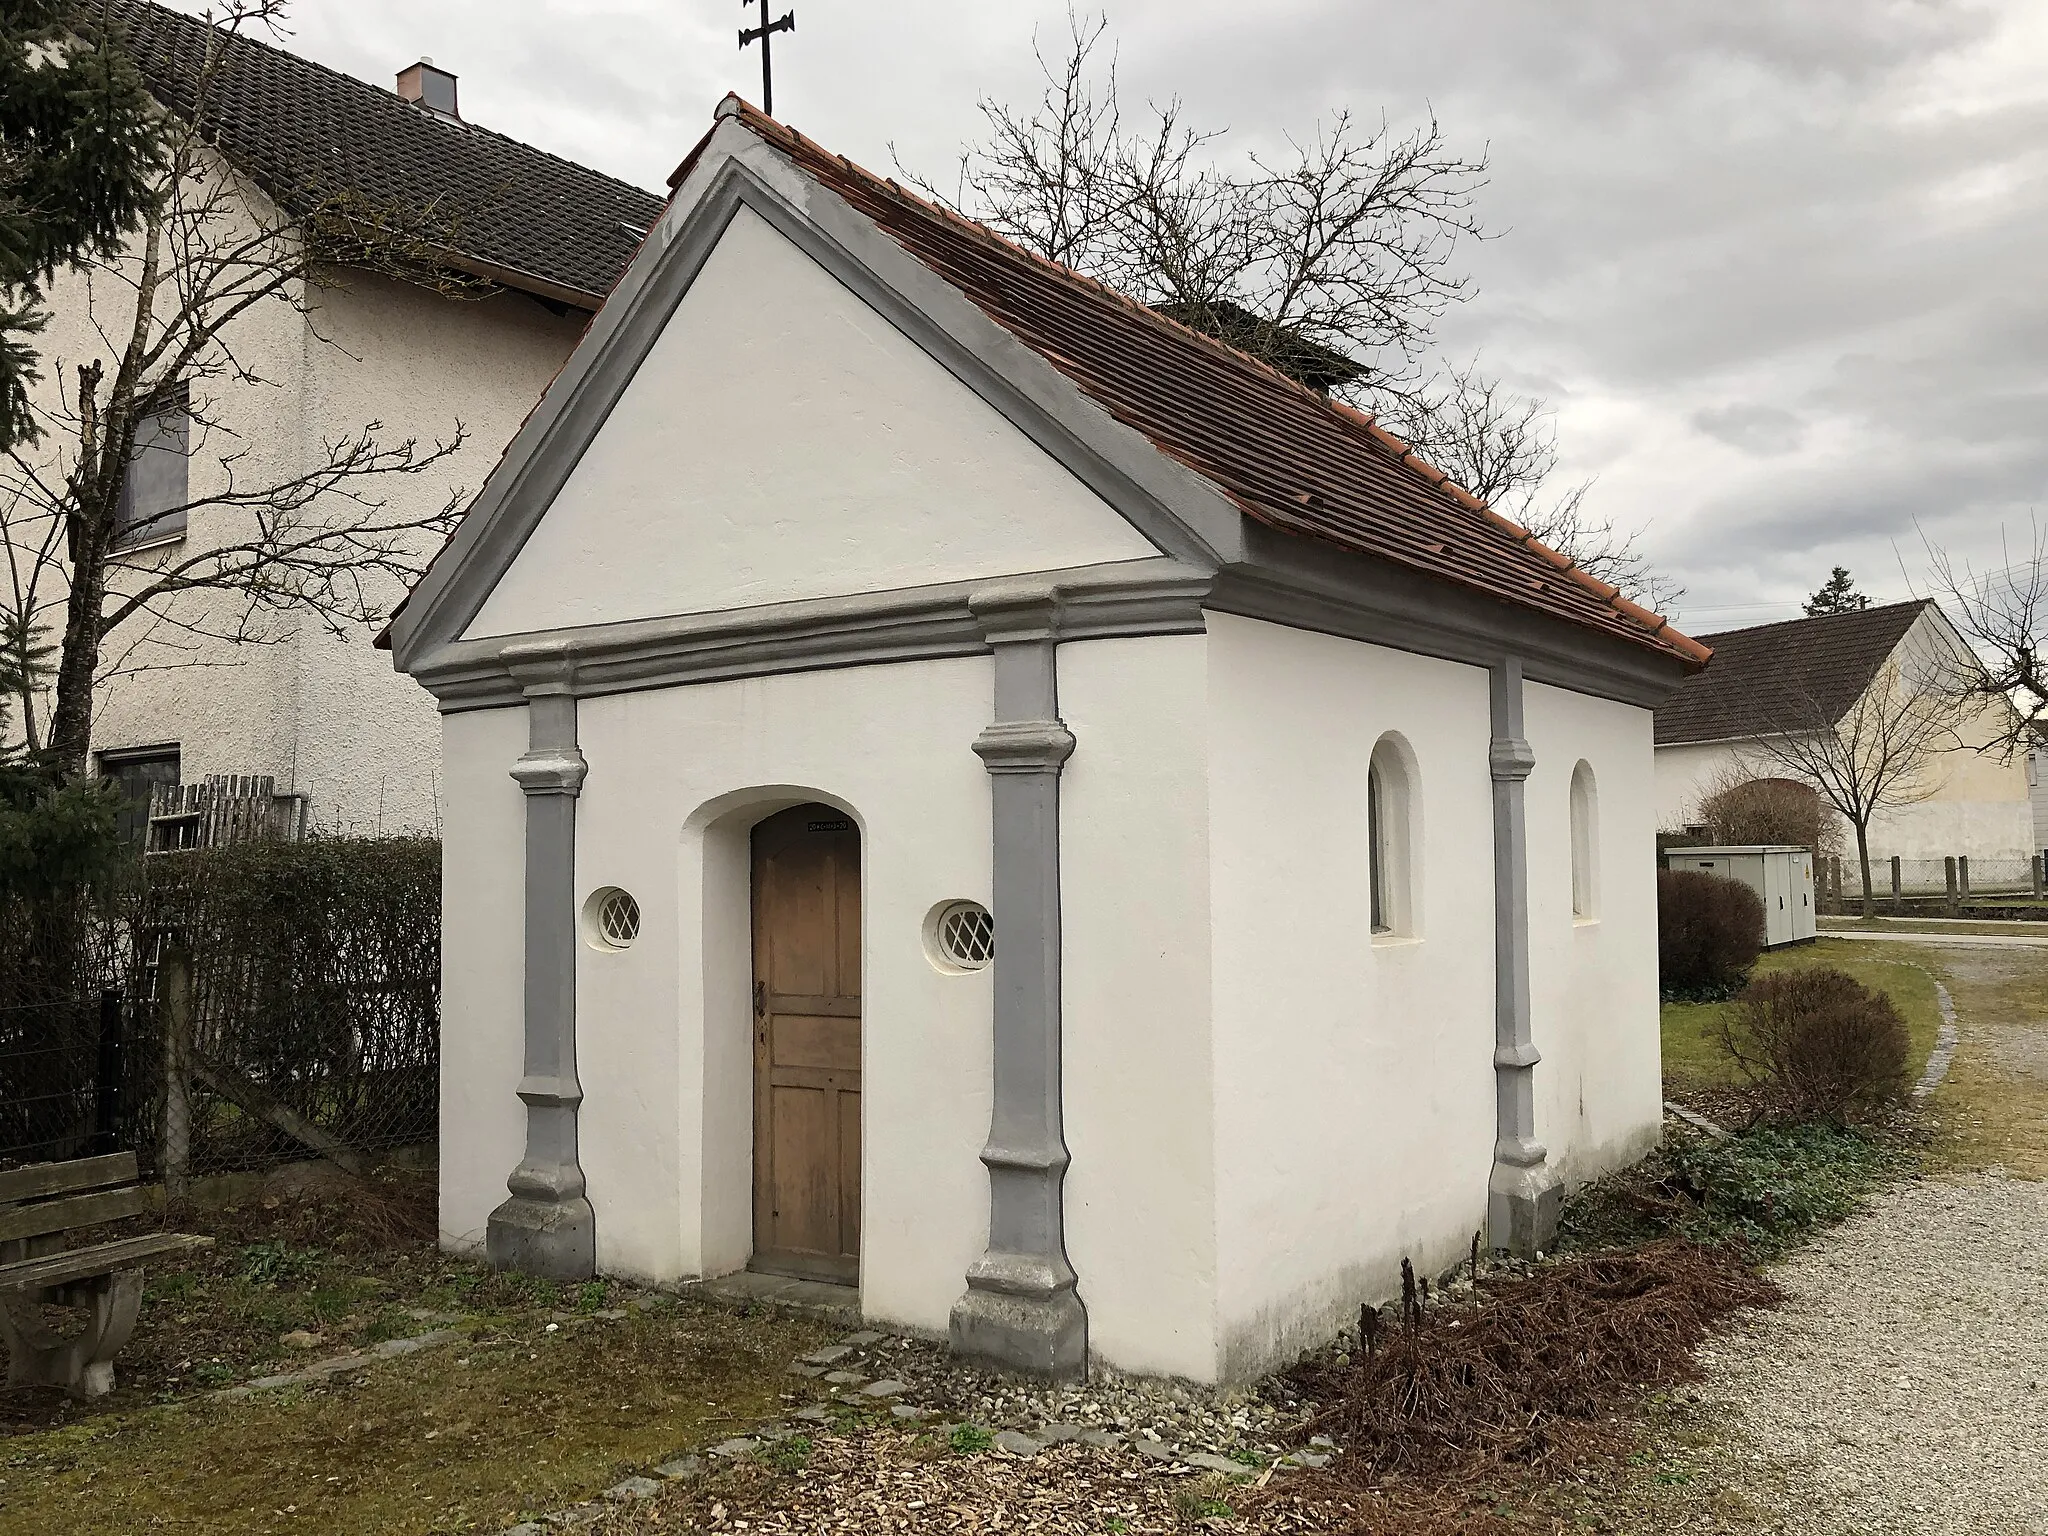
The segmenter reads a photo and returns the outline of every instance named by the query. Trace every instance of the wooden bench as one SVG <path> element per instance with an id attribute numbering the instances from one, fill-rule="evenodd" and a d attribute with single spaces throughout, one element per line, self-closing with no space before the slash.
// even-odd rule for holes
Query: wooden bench
<path id="1" fill-rule="evenodd" d="M 113 1356 L 128 1341 L 140 1311 L 144 1264 L 150 1260 L 212 1244 L 212 1238 L 158 1232 L 72 1249 L 65 1248 L 67 1233 L 144 1213 L 152 1207 L 151 1190 L 139 1184 L 136 1154 L 126 1152 L 0 1172 L 0 1332 L 9 1353 L 8 1385 L 53 1384 L 83 1399 L 100 1396 L 113 1388 Z M 88 1315 L 81 1333 L 64 1338 L 45 1326 L 41 1311 L 45 1305 L 85 1308 Z"/>

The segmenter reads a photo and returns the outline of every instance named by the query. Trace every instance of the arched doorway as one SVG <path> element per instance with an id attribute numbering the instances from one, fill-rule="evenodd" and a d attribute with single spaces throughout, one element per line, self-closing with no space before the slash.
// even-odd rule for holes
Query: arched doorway
<path id="1" fill-rule="evenodd" d="M 757 824 L 752 833 L 754 1088 L 754 1249 L 751 1268 L 852 1284 L 857 1281 L 861 1218 L 861 835 L 849 815 L 830 806 L 813 803 L 792 807 Z"/>

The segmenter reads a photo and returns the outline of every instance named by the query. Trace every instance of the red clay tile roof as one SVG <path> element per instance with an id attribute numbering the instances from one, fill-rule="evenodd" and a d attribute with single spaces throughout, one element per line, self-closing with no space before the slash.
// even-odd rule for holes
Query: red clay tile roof
<path id="1" fill-rule="evenodd" d="M 1917 600 L 1850 612 L 1781 622 L 1709 635 L 1716 663 L 1705 673 L 1688 679 L 1655 713 L 1654 740 L 1660 745 L 1723 741 L 1768 733 L 1787 722 L 1838 722 L 1868 687 L 1878 669 L 1932 602 Z"/>
<path id="2" fill-rule="evenodd" d="M 221 151 L 289 211 L 303 211 L 309 200 L 346 192 L 380 203 L 435 209 L 445 217 L 453 261 L 499 281 L 593 310 L 622 273 L 665 205 L 664 198 L 471 123 L 443 120 L 387 89 L 355 79 L 252 38 L 221 32 L 228 53 L 211 122 Z M 153 95 L 171 111 L 189 113 L 209 37 L 208 23 L 144 0 L 113 0 L 109 15 L 128 31 L 128 49 Z"/>
<path id="3" fill-rule="evenodd" d="M 1109 414 L 1221 489 L 1250 517 L 1271 527 L 1388 561 L 1676 658 L 1697 671 L 1712 652 L 1553 551 L 1456 485 L 1368 415 L 1329 400 L 1265 365 L 1101 285 L 1033 254 L 854 165 L 733 97 L 721 108 L 852 205 L 1066 376 Z M 708 134 L 669 181 L 679 186 L 709 141 Z"/>

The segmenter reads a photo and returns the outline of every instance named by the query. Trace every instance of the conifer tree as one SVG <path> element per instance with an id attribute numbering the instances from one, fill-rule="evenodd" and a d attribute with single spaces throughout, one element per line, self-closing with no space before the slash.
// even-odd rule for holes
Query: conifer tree
<path id="1" fill-rule="evenodd" d="M 119 46 L 120 35 L 102 0 L 0 0 L 0 453 L 38 435 L 25 390 L 39 375 L 35 339 L 46 322 L 42 289 L 57 272 L 89 257 L 110 255 L 139 221 L 151 172 L 162 156 L 159 122 L 139 75 Z"/>
<path id="2" fill-rule="evenodd" d="M 1856 590 L 1849 572 L 1843 567 L 1838 565 L 1833 568 L 1830 578 L 1805 602 L 1804 611 L 1807 616 L 1822 616 L 1866 610 L 1869 606 L 1869 597 Z"/>

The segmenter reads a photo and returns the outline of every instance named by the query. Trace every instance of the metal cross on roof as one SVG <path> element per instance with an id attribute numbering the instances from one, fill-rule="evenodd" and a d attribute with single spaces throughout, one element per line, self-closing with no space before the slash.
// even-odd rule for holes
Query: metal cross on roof
<path id="1" fill-rule="evenodd" d="M 740 29 L 738 46 L 742 49 L 758 40 L 762 48 L 763 74 L 762 111 L 771 118 L 774 114 L 772 89 L 771 44 L 772 34 L 783 31 L 793 32 L 795 24 L 793 11 L 786 13 L 778 19 L 770 20 L 768 14 L 769 0 L 760 0 L 762 7 L 762 23 L 759 27 Z M 755 0 L 741 0 L 743 8 L 752 4 Z"/>

